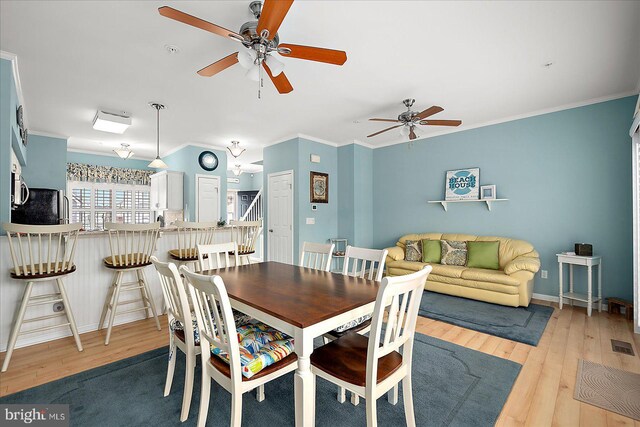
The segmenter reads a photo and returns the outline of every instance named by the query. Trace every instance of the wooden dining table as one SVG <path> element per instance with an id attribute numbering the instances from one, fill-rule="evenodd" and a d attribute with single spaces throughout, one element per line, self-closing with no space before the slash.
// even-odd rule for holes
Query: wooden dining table
<path id="1" fill-rule="evenodd" d="M 294 350 L 298 357 L 298 366 L 294 376 L 295 400 L 295 425 L 307 427 L 315 425 L 315 378 L 311 372 L 310 357 L 314 349 L 314 339 L 333 329 L 359 317 L 373 312 L 379 284 L 374 281 L 275 262 L 260 263 L 222 269 L 206 271 L 202 274 L 218 275 L 223 279 L 232 307 L 286 333 L 294 338 Z"/>

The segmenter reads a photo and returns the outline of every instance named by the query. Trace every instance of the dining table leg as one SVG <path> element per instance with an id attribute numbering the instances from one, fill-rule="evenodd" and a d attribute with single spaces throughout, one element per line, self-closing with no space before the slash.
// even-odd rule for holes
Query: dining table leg
<path id="1" fill-rule="evenodd" d="M 295 425 L 298 427 L 311 427 L 315 426 L 315 378 L 311 371 L 310 357 L 313 350 L 313 337 L 301 329 L 297 329 L 294 335 L 294 345 L 295 351 L 298 357 L 298 366 L 294 376 L 295 398 Z"/>

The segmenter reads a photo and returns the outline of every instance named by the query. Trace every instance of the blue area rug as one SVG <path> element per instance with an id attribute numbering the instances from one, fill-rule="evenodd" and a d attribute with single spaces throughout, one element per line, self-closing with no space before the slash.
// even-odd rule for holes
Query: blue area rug
<path id="1" fill-rule="evenodd" d="M 510 307 L 442 294 L 425 291 L 421 303 L 419 315 L 453 324 L 462 327 L 535 346 L 537 345 L 553 312 L 553 307 L 531 304 L 527 307 Z"/>
<path id="2" fill-rule="evenodd" d="M 164 387 L 168 349 L 162 348 L 1 398 L 0 403 L 50 403 L 71 404 L 71 426 L 196 426 L 200 391 L 200 361 L 197 365 L 193 398 L 188 420 L 182 425 L 179 420 L 184 376 L 184 355 L 179 351 L 171 394 L 166 399 L 162 396 Z M 518 364 L 417 333 L 414 347 L 413 390 L 417 426 L 493 426 L 522 367 Z M 243 426 L 277 425 L 282 426 L 294 426 L 293 372 L 265 385 L 266 400 L 260 403 L 256 401 L 254 391 L 243 396 Z M 341 404 L 336 400 L 337 386 L 318 378 L 316 396 L 316 426 L 366 426 L 365 401 L 355 407 L 348 402 Z M 230 417 L 230 395 L 213 381 L 207 426 L 228 426 Z M 401 395 L 397 406 L 390 405 L 384 396 L 377 401 L 378 425 L 383 426 L 406 426 Z"/>

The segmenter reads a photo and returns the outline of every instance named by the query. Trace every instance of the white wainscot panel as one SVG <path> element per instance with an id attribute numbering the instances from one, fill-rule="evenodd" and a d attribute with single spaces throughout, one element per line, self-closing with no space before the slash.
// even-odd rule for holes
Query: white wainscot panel
<path id="1" fill-rule="evenodd" d="M 103 266 L 102 259 L 110 255 L 108 236 L 104 233 L 79 235 L 75 258 L 76 272 L 63 278 L 72 309 L 80 334 L 97 330 L 101 311 L 113 276 L 113 271 Z M 11 262 L 7 236 L 0 236 L 0 351 L 6 351 L 7 344 L 15 313 L 22 297 L 26 282 L 21 280 L 15 280 L 10 277 L 9 270 L 14 267 Z M 72 335 L 69 326 L 20 336 L 17 342 L 16 348 L 57 339 Z M 164 231 L 159 238 L 155 255 L 162 261 L 168 261 L 168 250 L 177 248 L 177 233 L 170 231 Z M 152 265 L 144 270 L 158 310 L 163 311 L 162 293 L 158 277 Z M 145 318 L 144 310 L 116 316 L 114 325 L 123 324 Z M 53 304 L 28 308 L 26 318 L 30 318 L 53 313 Z M 34 285 L 34 295 L 54 292 L 54 282 L 41 282 Z M 67 321 L 65 317 L 23 325 L 23 330 Z M 231 234 L 227 228 L 216 231 L 214 243 L 230 242 Z M 111 341 L 117 340 L 117 332 L 112 335 Z M 122 300 L 129 299 L 125 294 Z M 132 306 L 125 309 L 135 308 Z"/>

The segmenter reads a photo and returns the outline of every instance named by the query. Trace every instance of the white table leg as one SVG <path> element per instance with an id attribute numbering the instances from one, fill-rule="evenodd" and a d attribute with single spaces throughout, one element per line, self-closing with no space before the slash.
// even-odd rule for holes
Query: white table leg
<path id="1" fill-rule="evenodd" d="M 573 271 L 574 271 L 573 266 L 574 268 L 573 264 L 569 264 L 569 292 L 572 293 L 574 292 L 574 281 L 573 276 L 574 278 Z M 570 305 L 573 306 L 573 299 L 570 300 Z"/>
<path id="2" fill-rule="evenodd" d="M 310 356 L 313 351 L 313 337 L 310 336 L 301 329 L 296 329 L 294 336 L 294 343 L 295 351 L 298 356 L 298 368 L 295 372 L 294 378 L 295 396 L 295 425 L 298 427 L 313 427 L 315 424 L 315 378 L 311 372 Z"/>
<path id="3" fill-rule="evenodd" d="M 563 263 L 559 261 L 559 309 L 562 309 L 563 305 Z"/>
<path id="4" fill-rule="evenodd" d="M 588 264 L 588 279 L 587 300 L 587 313 L 590 318 L 592 311 L 592 266 Z"/>
<path id="5" fill-rule="evenodd" d="M 599 297 L 598 306 L 598 311 L 601 312 L 602 310 L 602 260 L 600 260 L 600 262 L 598 266 L 598 299 Z"/>

